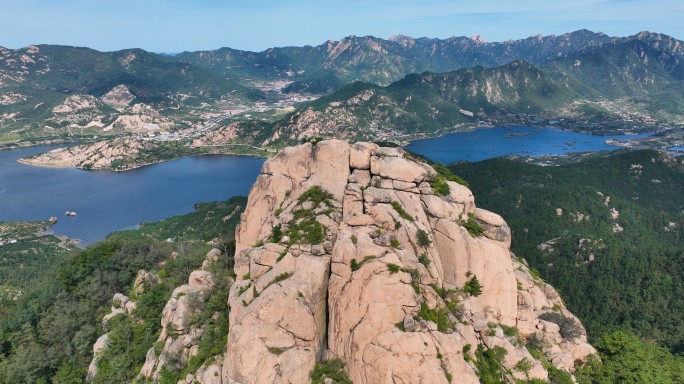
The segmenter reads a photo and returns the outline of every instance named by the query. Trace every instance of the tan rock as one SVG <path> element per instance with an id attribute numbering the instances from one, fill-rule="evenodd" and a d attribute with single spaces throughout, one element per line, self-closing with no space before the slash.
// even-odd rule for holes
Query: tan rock
<path id="1" fill-rule="evenodd" d="M 251 278 L 257 278 L 267 272 L 275 265 L 277 261 L 280 256 L 280 252 L 276 252 L 266 249 L 266 247 L 261 247 L 253 249 L 250 253 L 250 267 L 249 271 Z"/>
<path id="2" fill-rule="evenodd" d="M 207 253 L 206 258 L 206 259 L 212 262 L 216 262 L 219 261 L 221 254 L 221 250 L 217 248 L 213 248 Z"/>
<path id="3" fill-rule="evenodd" d="M 120 293 L 115 293 L 113 297 L 113 306 L 117 308 L 124 308 L 127 302 L 129 302 L 129 298 L 126 296 Z"/>
<path id="4" fill-rule="evenodd" d="M 139 270 L 133 285 L 133 293 L 137 295 L 142 294 L 146 288 L 150 287 L 157 284 L 159 282 L 159 278 L 156 274 L 152 274 L 144 270 Z"/>
<path id="5" fill-rule="evenodd" d="M 203 373 L 201 383 L 204 384 L 221 384 L 222 382 L 221 371 L 222 373 L 222 364 L 216 361 L 216 363 L 209 365 Z"/>
<path id="6" fill-rule="evenodd" d="M 392 201 L 393 195 L 389 190 L 372 187 L 368 187 L 363 194 L 364 203 L 371 204 L 389 203 Z"/>
<path id="7" fill-rule="evenodd" d="M 450 192 L 449 196 L 453 202 L 464 205 L 465 213 L 471 213 L 475 211 L 475 200 L 473 195 L 471 191 L 466 187 L 462 185 L 455 182 L 448 181 L 447 183 L 450 188 Z M 464 216 L 463 219 L 467 221 L 467 217 Z"/>
<path id="8" fill-rule="evenodd" d="M 357 143 L 351 146 L 350 159 L 350 167 L 357 169 L 364 170 L 370 169 L 370 160 L 372 151 L 378 148 L 377 144 L 365 143 Z"/>
<path id="9" fill-rule="evenodd" d="M 524 346 L 515 347 L 506 337 L 498 336 L 483 336 L 484 342 L 490 349 L 497 346 L 505 349 L 507 352 L 502 363 L 505 368 L 512 373 L 515 378 L 520 380 L 524 380 L 528 379 L 523 372 L 518 371 L 514 368 L 518 362 L 525 359 L 532 364 L 532 368 L 529 373 L 529 378 L 531 379 L 548 380 L 548 374 L 540 362 L 534 359 Z"/>
<path id="10" fill-rule="evenodd" d="M 145 377 L 152 377 L 157 360 L 155 355 L 154 348 L 150 348 L 147 353 L 145 362 L 140 372 L 141 375 Z"/>
<path id="11" fill-rule="evenodd" d="M 363 187 L 369 186 L 371 182 L 371 176 L 369 171 L 365 170 L 355 169 L 352 173 L 348 179 L 349 183 L 355 183 Z"/>
<path id="12" fill-rule="evenodd" d="M 440 197 L 432 195 L 422 195 L 421 200 L 427 213 L 431 216 L 454 221 L 458 220 L 462 217 L 464 209 L 462 205 L 457 205 L 446 201 Z"/>
<path id="13" fill-rule="evenodd" d="M 413 183 L 420 183 L 426 179 L 428 175 L 428 171 L 423 167 L 421 165 L 400 157 L 386 156 L 379 156 L 373 155 L 371 158 L 371 173 L 385 178 Z"/>
<path id="14" fill-rule="evenodd" d="M 254 282 L 254 287 L 259 293 L 259 297 L 243 302 L 242 296 L 236 294 L 235 287 L 231 290 L 230 304 L 231 308 L 230 319 L 231 329 L 224 366 L 225 374 L 229 383 L 298 382 L 308 382 L 309 374 L 322 350 L 326 327 L 325 311 L 330 259 L 325 257 L 308 256 L 303 254 L 296 258 L 287 256 L 275 265 L 274 269 L 262 276 Z M 276 283 L 276 277 L 285 273 L 293 273 L 292 277 Z M 283 352 L 278 354 L 269 350 L 275 343 Z"/>
<path id="15" fill-rule="evenodd" d="M 555 289 L 533 278 L 526 267 L 513 259 L 509 249 L 510 230 L 501 216 L 476 208 L 471 190 L 451 181 L 449 196 L 435 196 L 428 181 L 437 175 L 431 167 L 405 158 L 402 149 L 329 141 L 284 150 L 266 163 L 251 193 L 237 233 L 236 275 L 244 278 L 233 285 L 229 297 L 231 330 L 222 369 L 223 383 L 307 383 L 312 366 L 323 357 L 343 359 L 354 383 L 447 383 L 447 372 L 459 383 L 479 383 L 473 363 L 464 359 L 463 346 L 480 344 L 482 336 L 490 347 L 498 345 L 510 352 L 505 363 L 508 381 L 524 378 L 512 368 L 523 359 L 531 359 L 531 378 L 547 379 L 547 373 L 539 362 L 496 326 L 491 337 L 489 322 L 518 327 L 523 336 L 540 335 L 550 343 L 549 351 L 565 370 L 574 368 L 567 357 L 584 356 L 591 351 L 585 336 L 571 342 L 541 330 L 548 328 L 537 317 L 556 304 L 570 317 Z M 270 243 L 255 248 L 257 241 L 266 239 L 274 225 L 289 226 L 293 220 L 297 197 L 315 184 L 332 193 L 334 212 L 315 208 L 315 220 L 327 227 L 326 241 L 320 244 L 293 244 L 289 249 Z M 460 309 L 448 314 L 449 324 L 440 324 L 418 317 L 421 306 L 430 310 L 446 308 L 446 300 L 458 300 Z M 449 293 L 445 299 L 436 293 L 461 288 L 475 275 L 483 287 L 481 296 Z M 460 225 L 471 213 L 485 229 L 485 236 L 473 237 Z M 428 233 L 429 244 L 418 242 L 420 230 Z M 398 203 L 411 219 L 402 217 L 392 203 Z M 177 318 L 165 316 L 163 322 L 177 326 Z M 210 370 L 195 373 L 196 380 Z"/>
<path id="16" fill-rule="evenodd" d="M 198 270 L 199 271 L 194 271 L 190 274 L 189 281 L 189 285 L 196 288 L 203 289 L 208 289 L 212 287 L 214 283 L 213 282 L 213 276 L 210 272 Z"/>
<path id="17" fill-rule="evenodd" d="M 485 236 L 490 239 L 503 242 L 510 246 L 511 238 L 511 230 L 501 216 L 487 210 L 476 208 L 474 212 L 474 215 L 478 222 L 485 230 Z"/>
<path id="18" fill-rule="evenodd" d="M 392 188 L 397 190 L 409 192 L 414 193 L 420 193 L 420 192 L 415 183 L 400 181 L 402 180 L 392 180 Z"/>
<path id="19" fill-rule="evenodd" d="M 106 347 L 109 340 L 109 334 L 104 334 L 98 338 L 93 346 L 93 358 L 88 368 L 86 378 L 86 382 L 90 382 L 96 377 L 97 373 L 97 363 L 103 351 Z"/>

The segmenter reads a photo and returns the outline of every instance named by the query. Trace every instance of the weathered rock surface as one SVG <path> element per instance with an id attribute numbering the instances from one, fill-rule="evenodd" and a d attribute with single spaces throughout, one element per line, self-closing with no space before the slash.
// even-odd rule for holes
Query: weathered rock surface
<path id="1" fill-rule="evenodd" d="M 101 324 L 105 333 L 98 338 L 93 346 L 93 357 L 89 365 L 85 380 L 87 382 L 92 382 L 96 377 L 98 372 L 97 367 L 98 361 L 108 346 L 109 336 L 109 323 L 112 318 L 120 315 L 129 316 L 133 316 L 133 312 L 136 308 L 137 304 L 126 296 L 121 293 L 115 293 L 112 299 L 112 305 L 109 313 L 104 316 Z M 145 270 L 140 270 L 137 277 L 149 275 Z M 156 285 L 158 279 L 153 281 Z"/>
<path id="2" fill-rule="evenodd" d="M 465 345 L 504 348 L 507 352 L 503 365 L 512 377 L 523 378 L 513 367 L 524 358 L 532 361 L 531 378 L 547 379 L 547 371 L 519 343 L 532 337 L 544 339 L 547 354 L 558 367 L 572 372 L 575 362 L 594 352 L 579 321 L 567 311 L 555 289 L 531 276 L 529 270 L 510 253 L 511 230 L 499 215 L 476 207 L 472 192 L 462 185 L 448 181 L 450 192 L 445 196 L 436 195 L 429 184 L 437 175 L 430 166 L 412 160 L 400 149 L 331 140 L 289 148 L 266 162 L 252 190 L 237 233 L 235 273 L 239 281 L 232 286 L 229 297 L 231 327 L 222 368 L 223 383 L 308 383 L 310 370 L 323 358 L 343 358 L 353 383 L 447 383 L 450 375 L 459 383 L 479 383 L 475 367 L 463 353 Z M 554 311 L 575 321 L 581 332 L 573 340 L 564 339 L 557 324 L 538 318 Z M 473 237 L 462 224 L 471 219 L 485 230 L 481 237 Z M 482 287 L 481 295 L 472 295 L 463 290 L 476 276 Z M 505 327 L 517 327 L 518 336 L 506 336 Z"/>
<path id="3" fill-rule="evenodd" d="M 193 321 L 193 317 L 204 310 L 208 298 L 211 293 L 215 283 L 213 274 L 205 270 L 195 270 L 190 273 L 187 284 L 181 285 L 175 289 L 163 310 L 161 322 L 162 331 L 157 340 L 157 344 L 163 346 L 159 351 L 153 347 L 148 350 L 145 363 L 141 369 L 140 375 L 155 382 L 159 380 L 162 368 L 170 362 L 184 367 L 191 357 L 197 355 L 199 351 L 198 341 L 204 332 L 204 324 Z M 203 364 L 195 374 L 190 374 L 179 383 L 221 383 L 222 357 L 216 357 L 210 365 Z M 219 261 L 221 253 L 219 249 L 212 249 L 207 254 L 203 264 L 203 269 Z M 137 275 L 145 276 L 144 272 Z"/>
<path id="4" fill-rule="evenodd" d="M 108 334 L 104 334 L 98 338 L 93 346 L 93 359 L 89 365 L 86 377 L 86 382 L 90 382 L 96 377 L 97 373 L 97 362 L 102 352 L 105 348 L 109 339 Z"/>
<path id="5" fill-rule="evenodd" d="M 58 148 L 42 154 L 31 157 L 19 159 L 23 163 L 42 166 L 57 167 L 73 167 L 89 169 L 110 169 L 117 160 L 124 160 L 133 158 L 155 146 L 152 142 L 139 139 L 129 138 L 119 138 L 115 139 L 102 141 L 90 144 L 83 144 L 65 148 Z"/>

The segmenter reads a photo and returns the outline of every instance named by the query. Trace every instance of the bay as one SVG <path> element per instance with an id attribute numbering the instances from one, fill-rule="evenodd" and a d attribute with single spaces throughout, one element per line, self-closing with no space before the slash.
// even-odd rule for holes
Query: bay
<path id="1" fill-rule="evenodd" d="M 625 141 L 638 138 L 648 137 L 650 134 L 608 136 L 597 136 L 589 134 L 544 127 L 514 126 L 508 127 L 479 128 L 474 130 L 447 134 L 437 138 L 412 141 L 405 149 L 424 155 L 434 161 L 447 164 L 457 161 L 464 160 L 475 162 L 501 156 L 516 155 L 535 157 L 546 155 L 560 155 L 576 152 L 586 152 L 618 149 L 619 147 L 605 143 L 609 140 Z"/>
<path id="2" fill-rule="evenodd" d="M 188 157 L 124 172 L 100 171 L 91 171 L 69 168 L 51 168 L 26 165 L 15 161 L 20 158 L 47 151 L 54 147 L 32 147 L 21 149 L 0 151 L 0 221 L 29 221 L 48 220 L 52 215 L 60 219 L 52 228 L 53 233 L 81 240 L 81 245 L 86 245 L 102 239 L 112 231 L 134 228 L 140 223 L 154 221 L 175 215 L 191 212 L 194 204 L 199 202 L 226 200 L 233 196 L 241 195 L 246 196 L 259 173 L 265 159 L 261 158 L 237 156 L 208 156 Z M 75 211 L 78 216 L 66 217 L 65 211 Z"/>

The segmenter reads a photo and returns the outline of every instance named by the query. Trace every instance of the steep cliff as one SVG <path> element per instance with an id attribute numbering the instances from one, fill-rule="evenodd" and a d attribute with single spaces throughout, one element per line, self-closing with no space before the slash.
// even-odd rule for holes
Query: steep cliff
<path id="1" fill-rule="evenodd" d="M 586 341 L 586 334 L 578 319 L 566 310 L 556 290 L 530 274 L 524 262 L 510 253 L 510 229 L 499 215 L 477 208 L 471 191 L 428 165 L 415 161 L 401 149 L 379 147 L 373 144 L 332 140 L 285 149 L 266 163 L 250 193 L 248 204 L 236 234 L 235 283 L 229 292 L 230 328 L 222 374 L 224 383 L 307 383 L 317 361 L 336 358 L 343 360 L 353 383 L 479 383 L 478 375 L 484 374 L 484 360 L 491 356 L 506 377 L 548 379 L 548 368 L 573 372 L 575 363 L 595 351 Z"/>

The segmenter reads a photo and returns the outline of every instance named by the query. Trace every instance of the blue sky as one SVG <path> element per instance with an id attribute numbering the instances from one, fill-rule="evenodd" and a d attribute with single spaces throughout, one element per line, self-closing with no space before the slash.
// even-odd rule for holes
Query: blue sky
<path id="1" fill-rule="evenodd" d="M 442 0 L 336 0 L 113 0 L 0 0 L 0 46 L 15 48 L 42 43 L 86 46 L 101 50 L 114 50 L 136 47 L 158 52 L 175 52 L 229 47 L 250 50 L 261 50 L 275 46 L 317 44 L 351 35 L 372 35 L 385 38 L 397 34 L 419 37 L 440 37 L 482 35 L 488 42 L 523 38 L 538 34 L 560 34 L 584 28 L 617 36 L 631 35 L 643 30 L 665 33 L 680 39 L 684 37 L 684 0 L 576 0 L 559 2 L 552 0 L 484 0 L 480 1 Z"/>

